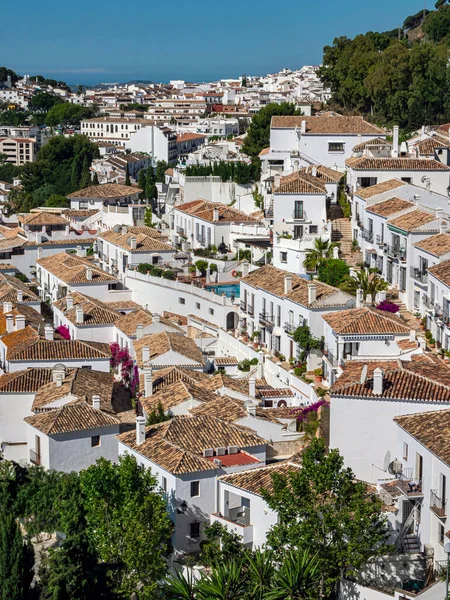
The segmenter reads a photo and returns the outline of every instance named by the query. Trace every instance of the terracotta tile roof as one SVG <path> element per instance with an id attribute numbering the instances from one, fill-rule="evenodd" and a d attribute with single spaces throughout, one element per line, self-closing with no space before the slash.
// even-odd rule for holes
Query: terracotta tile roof
<path id="1" fill-rule="evenodd" d="M 33 303 L 37 302 L 40 303 L 40 299 L 29 287 L 14 276 L 4 273 L 0 273 L 0 303 L 7 302 L 11 302 L 13 303 L 17 302 L 17 291 L 20 290 L 23 294 L 23 298 L 22 302 L 27 303 Z"/>
<path id="2" fill-rule="evenodd" d="M 216 366 L 230 366 L 237 365 L 238 363 L 238 359 L 234 356 L 224 356 L 222 357 L 215 357 L 214 360 Z"/>
<path id="3" fill-rule="evenodd" d="M 153 372 L 153 389 L 154 393 L 158 390 L 162 389 L 166 386 L 178 381 L 183 381 L 196 386 L 205 386 L 205 389 L 209 389 L 213 391 L 221 387 L 221 383 L 216 387 L 212 386 L 211 382 L 217 378 L 217 376 L 211 376 L 205 373 L 186 368 L 170 366 Z M 140 377 L 140 392 L 144 393 L 144 378 Z"/>
<path id="4" fill-rule="evenodd" d="M 68 396 L 73 397 L 67 402 L 71 404 L 85 402 L 92 405 L 92 396 L 96 395 L 100 396 L 100 407 L 102 411 L 112 413 L 112 398 L 114 383 L 114 375 L 111 373 L 80 368 L 65 370 L 65 376 L 60 387 L 52 380 L 38 390 L 33 402 L 32 411 L 35 412 L 48 409 L 52 403 Z"/>
<path id="5" fill-rule="evenodd" d="M 195 343 L 193 339 L 188 338 L 184 335 L 177 333 L 162 332 L 158 333 L 144 335 L 140 340 L 137 340 L 133 343 L 137 362 L 140 366 L 142 363 L 142 348 L 146 346 L 150 347 L 150 360 L 152 361 L 156 358 L 172 351 L 181 355 L 188 359 L 197 365 L 203 365 L 203 360 L 201 351 Z"/>
<path id="6" fill-rule="evenodd" d="M 0 263 L 0 271 L 6 270 L 5 271 L 9 270 L 13 270 L 18 271 L 17 267 L 9 263 Z"/>
<path id="7" fill-rule="evenodd" d="M 131 300 L 127 301 L 104 302 L 105 305 L 112 309 L 119 311 L 123 310 L 136 309 L 141 308 L 141 305 Z"/>
<path id="8" fill-rule="evenodd" d="M 446 171 L 450 170 L 450 167 L 436 160 L 432 159 L 406 158 L 371 158 L 363 156 L 354 160 L 352 159 L 349 164 L 353 170 L 372 170 L 383 171 L 387 170 L 402 171 Z"/>
<path id="9" fill-rule="evenodd" d="M 418 249 L 422 250 L 434 255 L 434 256 L 439 257 L 449 252 L 450 252 L 450 233 L 440 233 L 424 239 L 413 245 Z"/>
<path id="10" fill-rule="evenodd" d="M 369 134 L 385 134 L 383 130 L 367 122 L 360 116 L 314 116 L 310 117 L 304 116 L 273 116 L 271 120 L 271 128 L 301 128 L 302 121 L 306 121 L 306 134 Z"/>
<path id="11" fill-rule="evenodd" d="M 24 226 L 62 225 L 69 225 L 66 219 L 57 214 L 46 211 L 39 212 L 28 214 L 18 216 L 18 221 Z"/>
<path id="12" fill-rule="evenodd" d="M 97 214 L 101 212 L 97 209 L 86 209 L 84 210 L 71 209 L 63 211 L 64 216 L 70 218 L 87 218 L 95 214 Z"/>
<path id="13" fill-rule="evenodd" d="M 90 260 L 86 258 L 79 257 L 73 254 L 63 252 L 37 260 L 36 263 L 62 281 L 67 284 L 90 284 L 112 282 L 116 282 L 118 279 L 107 273 L 98 267 Z M 87 267 L 92 267 L 92 280 L 88 280 L 86 275 Z"/>
<path id="14" fill-rule="evenodd" d="M 146 428 L 145 440 L 141 445 L 136 444 L 136 433 L 133 431 L 119 435 L 118 440 L 128 447 L 142 455 L 171 473 L 180 474 L 201 471 L 214 470 L 216 467 L 213 462 L 203 457 L 203 450 L 211 448 L 229 447 L 235 445 L 242 449 L 265 445 L 267 442 L 247 428 L 241 427 L 210 416 L 175 417 L 169 421 L 155 425 Z"/>
<path id="15" fill-rule="evenodd" d="M 260 496 L 262 495 L 262 489 L 271 492 L 273 489 L 273 475 L 288 476 L 297 472 L 302 466 L 288 462 L 284 462 L 279 464 L 263 467 L 221 476 L 220 481 L 232 486 Z"/>
<path id="16" fill-rule="evenodd" d="M 343 373 L 330 389 L 330 396 L 372 398 L 404 400 L 414 400 L 450 403 L 450 370 L 446 365 L 423 361 L 406 361 L 395 360 L 391 361 L 374 361 L 370 362 L 348 361 L 345 366 Z M 376 367 L 380 367 L 384 373 L 383 392 L 380 396 L 373 394 L 373 372 Z M 361 384 L 361 375 L 364 364 L 368 367 L 366 380 Z"/>
<path id="17" fill-rule="evenodd" d="M 219 214 L 219 221 L 226 222 L 248 222 L 257 223 L 259 222 L 245 213 L 239 210 L 219 202 L 212 202 L 200 199 L 174 207 L 179 211 L 194 216 L 195 216 L 206 221 L 213 223 L 218 221 L 214 221 L 214 209 L 217 209 Z"/>
<path id="18" fill-rule="evenodd" d="M 436 225 L 434 229 L 438 229 L 436 214 L 417 209 L 406 214 L 388 220 L 388 225 L 393 226 L 406 232 L 414 231 L 422 228 L 426 225 L 430 226 L 428 228 L 429 231 L 432 222 L 436 222 Z"/>
<path id="19" fill-rule="evenodd" d="M 420 442 L 425 447 L 442 461 L 450 466 L 450 410 L 443 410 L 441 411 L 433 411 L 397 417 L 393 418 L 395 422 L 410 435 Z"/>
<path id="20" fill-rule="evenodd" d="M 443 283 L 448 286 L 450 286 L 450 260 L 447 260 L 431 267 L 427 270 L 430 274 Z"/>
<path id="21" fill-rule="evenodd" d="M 68 195 L 68 198 L 100 198 L 104 199 L 108 198 L 125 197 L 134 194 L 141 193 L 143 190 L 135 186 L 129 186 L 111 183 L 107 183 L 100 185 L 95 185 L 79 190 Z"/>
<path id="22" fill-rule="evenodd" d="M 316 171 L 316 178 L 323 181 L 327 183 L 338 183 L 344 177 L 344 173 L 341 172 L 322 165 L 317 165 L 308 167 L 303 171 L 312 176 L 313 169 L 317 170 Z"/>
<path id="23" fill-rule="evenodd" d="M 324 184 L 318 178 L 301 171 L 298 171 L 285 177 L 282 177 L 278 186 L 274 188 L 274 194 L 326 194 L 326 189 Z"/>
<path id="24" fill-rule="evenodd" d="M 314 308 L 319 308 L 323 306 L 343 306 L 350 300 L 354 300 L 354 298 L 338 289 L 318 281 L 314 281 L 316 288 L 316 301 L 311 304 L 308 301 L 308 286 L 310 282 L 296 275 L 292 275 L 292 288 L 290 292 L 285 294 L 284 287 L 284 283 L 286 272 L 270 265 L 266 265 L 252 272 L 240 281 L 256 288 L 263 289 L 279 297 L 284 297 L 304 306 L 310 306 Z"/>
<path id="25" fill-rule="evenodd" d="M 448 147 L 450 144 L 447 140 L 447 145 L 441 140 L 434 137 L 428 137 L 414 144 L 413 148 L 418 149 L 420 156 L 435 156 L 435 150 L 441 148 Z"/>
<path id="26" fill-rule="evenodd" d="M 380 194 L 396 189 L 403 186 L 408 185 L 404 182 L 399 179 L 392 179 L 376 184 L 375 185 L 360 189 L 355 192 L 355 195 L 363 199 L 368 199 Z"/>
<path id="27" fill-rule="evenodd" d="M 353 335 L 358 334 L 362 335 L 381 334 L 409 334 L 410 328 L 402 322 L 399 318 L 382 311 L 380 311 L 366 307 L 362 307 L 326 314 L 321 317 L 332 327 L 333 331 L 340 335 Z"/>
<path id="28" fill-rule="evenodd" d="M 203 403 L 189 410 L 192 415 L 210 415 L 229 422 L 234 422 L 249 416 L 247 411 L 244 406 L 244 400 L 235 399 L 228 396 L 214 395 L 211 402 Z M 256 405 L 256 418 L 275 423 L 282 424 L 273 415 L 273 414 Z"/>
<path id="29" fill-rule="evenodd" d="M 150 237 L 164 241 L 168 239 L 168 237 L 166 234 L 162 233 L 153 227 L 149 227 L 144 225 L 142 226 L 137 226 L 127 227 L 127 232 L 134 234 L 144 234 Z"/>
<path id="30" fill-rule="evenodd" d="M 366 207 L 366 212 L 372 213 L 383 217 L 387 217 L 393 214 L 398 213 L 405 210 L 411 209 L 415 207 L 415 203 L 396 197 L 391 198 Z"/>
<path id="31" fill-rule="evenodd" d="M 83 248 L 91 246 L 96 240 L 96 238 L 83 238 L 78 239 L 74 238 L 59 239 L 51 240 L 50 239 L 42 240 L 39 244 L 35 241 L 31 240 L 27 241 L 24 245 L 26 247 L 53 246 L 59 246 L 63 249 L 69 247 L 72 249 L 78 246 L 82 246 Z"/>
<path id="32" fill-rule="evenodd" d="M 0 393 L 33 393 L 38 391 L 43 386 L 49 383 L 52 379 L 52 369 L 46 368 L 29 368 L 24 370 L 18 371 L 11 373 L 6 373 L 0 376 Z"/>
<path id="33" fill-rule="evenodd" d="M 104 325 L 113 324 L 121 318 L 121 315 L 107 305 L 96 299 L 83 295 L 78 292 L 74 292 L 69 295 L 73 300 L 73 307 L 67 311 L 67 296 L 54 303 L 55 307 L 64 313 L 65 317 L 72 323 L 78 327 L 88 327 L 94 325 Z M 76 315 L 78 306 L 83 308 L 83 323 L 77 323 Z"/>
<path id="34" fill-rule="evenodd" d="M 172 168 L 168 168 L 167 170 L 166 168 L 165 174 L 169 176 L 173 176 L 174 174 L 174 169 Z"/>
<path id="35" fill-rule="evenodd" d="M 372 146 L 390 148 L 392 147 L 392 143 L 385 139 L 378 137 L 362 142 L 358 144 L 353 147 L 353 152 L 363 152 L 366 147 L 374 147 Z"/>
<path id="36" fill-rule="evenodd" d="M 17 235 L 14 237 L 9 236 L 4 238 L 0 238 L 0 250 L 6 250 L 24 246 L 27 244 L 27 240 L 19 235 Z"/>
<path id="37" fill-rule="evenodd" d="M 49 436 L 64 433 L 88 430 L 106 427 L 119 427 L 120 421 L 116 417 L 104 413 L 103 411 L 95 409 L 86 403 L 68 404 L 56 409 L 42 412 L 31 416 L 24 419 L 27 423 L 36 429 Z"/>
<path id="38" fill-rule="evenodd" d="M 162 235 L 155 231 L 155 235 L 149 235 L 145 233 L 132 232 L 130 227 L 125 234 L 112 230 L 108 230 L 99 234 L 99 238 L 126 250 L 135 253 L 162 252 L 166 252 L 175 251 L 173 247 L 165 242 Z M 136 250 L 131 250 L 131 239 L 136 238 Z"/>
<path id="39" fill-rule="evenodd" d="M 403 352 L 407 352 L 415 349 L 419 346 L 417 340 L 410 341 L 409 339 L 403 339 L 401 340 L 396 340 L 397 345 Z"/>
<path id="40" fill-rule="evenodd" d="M 216 397 L 215 393 L 211 390 L 205 389 L 194 384 L 182 381 L 177 381 L 168 385 L 158 391 L 151 396 L 141 398 L 140 401 L 147 415 L 153 410 L 157 409 L 160 402 L 165 412 L 172 408 L 192 399 L 204 403 L 212 402 Z"/>
<path id="41" fill-rule="evenodd" d="M 110 359 L 110 352 L 100 349 L 96 343 L 92 342 L 85 342 L 78 340 L 47 340 L 39 338 L 38 334 L 30 327 L 28 326 L 23 329 L 3 336 L 2 341 L 7 347 L 7 355 L 6 357 L 8 361 L 60 361 L 81 360 Z M 109 345 L 101 344 L 104 347 Z"/>
<path id="42" fill-rule="evenodd" d="M 27 305 L 18 305 L 12 309 L 9 313 L 0 312 L 0 335 L 7 333 L 7 324 L 6 315 L 13 315 L 13 326 L 15 326 L 15 318 L 20 315 L 25 317 L 25 324 L 30 326 L 37 330 L 44 328 L 45 322 L 45 318 L 33 308 Z M 0 311 L 2 311 L 1 307 Z"/>
<path id="43" fill-rule="evenodd" d="M 270 147 L 266 147 L 268 148 L 263 148 L 260 152 L 258 156 L 260 157 L 265 155 L 269 153 L 270 151 Z"/>
<path id="44" fill-rule="evenodd" d="M 177 143 L 181 143 L 187 141 L 198 139 L 203 139 L 203 141 L 206 137 L 204 134 L 186 133 L 182 134 L 178 134 L 177 137 Z"/>

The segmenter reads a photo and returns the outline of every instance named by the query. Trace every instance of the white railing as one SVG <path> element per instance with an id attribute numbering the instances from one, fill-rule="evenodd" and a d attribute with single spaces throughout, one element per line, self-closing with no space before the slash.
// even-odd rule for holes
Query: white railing
<path id="1" fill-rule="evenodd" d="M 262 226 L 249 225 L 239 224 L 230 224 L 230 234 L 234 234 L 254 236 L 258 236 L 269 237 L 269 230 Z"/>

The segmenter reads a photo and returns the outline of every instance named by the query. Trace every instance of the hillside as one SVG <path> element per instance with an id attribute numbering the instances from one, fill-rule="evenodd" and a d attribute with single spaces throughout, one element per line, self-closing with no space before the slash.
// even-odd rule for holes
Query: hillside
<path id="1" fill-rule="evenodd" d="M 401 27 L 385 32 L 369 32 L 350 39 L 344 36 L 336 38 L 331 46 L 324 46 L 323 63 L 320 73 L 323 82 L 331 88 L 332 94 L 330 103 L 331 107 L 345 114 L 361 114 L 381 125 L 397 124 L 408 132 L 422 126 L 450 122 L 450 6 L 446 0 L 438 0 L 436 10 L 419 12 L 406 18 Z"/>

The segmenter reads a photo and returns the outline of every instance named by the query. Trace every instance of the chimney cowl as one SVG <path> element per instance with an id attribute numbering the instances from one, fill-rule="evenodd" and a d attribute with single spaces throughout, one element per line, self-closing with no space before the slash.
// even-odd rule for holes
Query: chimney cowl
<path id="1" fill-rule="evenodd" d="M 99 395 L 93 395 L 92 398 L 92 405 L 94 409 L 99 410 L 100 410 L 100 406 L 101 398 Z"/>
<path id="2" fill-rule="evenodd" d="M 380 367 L 376 367 L 373 373 L 373 394 L 376 395 L 381 395 L 383 394 L 384 384 L 384 377 L 382 369 Z"/>
<path id="3" fill-rule="evenodd" d="M 146 422 L 144 417 L 140 416 L 139 415 L 136 419 L 136 444 L 138 445 L 142 444 L 145 440 L 145 424 Z"/>
<path id="4" fill-rule="evenodd" d="M 316 301 L 317 297 L 317 287 L 315 283 L 309 283 L 308 286 L 308 304 L 312 304 Z"/>

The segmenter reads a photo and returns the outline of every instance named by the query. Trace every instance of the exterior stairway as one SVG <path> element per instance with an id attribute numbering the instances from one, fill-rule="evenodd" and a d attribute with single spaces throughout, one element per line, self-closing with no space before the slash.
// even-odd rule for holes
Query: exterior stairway
<path id="1" fill-rule="evenodd" d="M 362 254 L 359 252 L 352 253 L 352 244 L 353 236 L 351 222 L 347 219 L 342 217 L 332 220 L 332 224 L 331 241 L 340 243 L 340 257 L 347 262 L 350 266 L 355 267 L 360 262 L 362 262 Z"/>

